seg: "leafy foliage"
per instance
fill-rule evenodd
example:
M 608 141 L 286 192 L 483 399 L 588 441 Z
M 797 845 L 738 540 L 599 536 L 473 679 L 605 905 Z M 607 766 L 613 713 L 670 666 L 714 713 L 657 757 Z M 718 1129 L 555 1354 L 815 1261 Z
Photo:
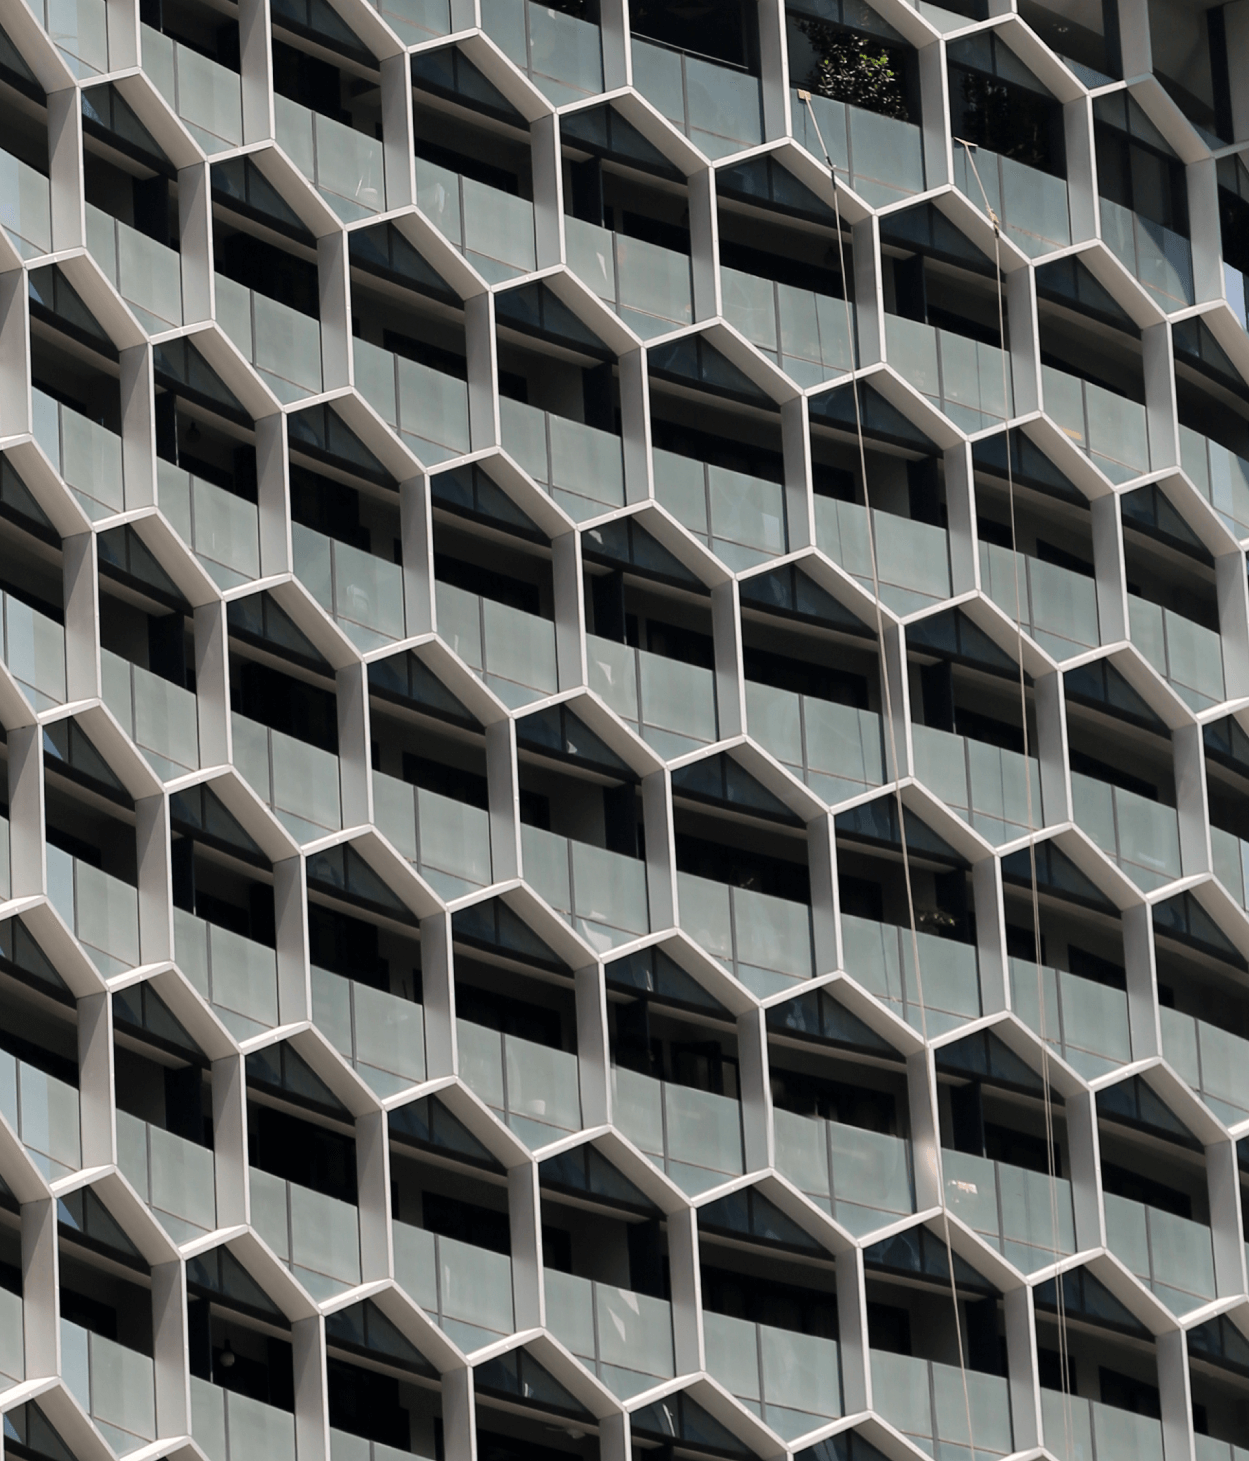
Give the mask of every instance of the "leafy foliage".
M 818 20 L 803 18 L 797 23 L 816 53 L 817 59 L 810 73 L 801 85 L 817 94 L 901 120 L 910 120 L 901 65 L 892 48 L 876 38 L 847 31 Z

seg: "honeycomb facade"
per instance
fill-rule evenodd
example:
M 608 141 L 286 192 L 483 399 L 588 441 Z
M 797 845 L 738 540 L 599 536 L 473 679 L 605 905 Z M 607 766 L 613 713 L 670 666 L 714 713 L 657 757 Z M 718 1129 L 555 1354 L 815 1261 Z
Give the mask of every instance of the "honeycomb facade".
M 7 767 L 0 910 L 0 1398 L 5 1452 L 28 1461 L 174 1456 L 212 1461 L 637 1461 L 678 1457 L 976 1461 L 1019 1453 L 1082 1461 L 1246 1461 L 1249 1456 L 1249 333 L 1249 22 L 1242 2 L 1204 10 L 1178 0 L 949 0 L 561 0 L 0 0 L 0 714 Z

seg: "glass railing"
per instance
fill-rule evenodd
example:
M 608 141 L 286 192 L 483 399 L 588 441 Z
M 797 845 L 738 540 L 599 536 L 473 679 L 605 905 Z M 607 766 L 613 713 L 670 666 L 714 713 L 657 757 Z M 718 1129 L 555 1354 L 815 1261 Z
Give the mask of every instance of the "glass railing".
M 1016 1014 L 1087 1080 L 1101 1076 L 1132 1059 L 1127 996 L 1125 991 L 1046 966 L 1041 966 L 1039 990 L 1037 964 L 1012 957 L 1010 961 L 1011 1003 Z M 1044 1001 L 1044 1029 L 1040 1017 L 1041 997 Z
M 856 795 L 883 782 L 884 756 L 881 717 L 875 712 L 795 693 L 748 680 L 745 689 L 749 734 L 827 802 L 834 803 Z
M 844 914 L 841 919 L 846 971 L 876 997 L 899 1006 L 906 1020 L 916 1029 L 926 1029 L 928 1036 L 941 1033 L 981 1013 L 977 952 L 975 946 L 922 931 L 915 932 L 919 953 L 919 978 L 914 967 L 911 929 Z
M 426 1078 L 423 1009 L 419 1003 L 344 977 L 313 965 L 310 972 L 314 1023 L 366 1081 L 384 1099 Z
M 1181 423 L 1179 429 L 1182 467 L 1234 536 L 1242 540 L 1249 535 L 1249 461 Z
M 86 207 L 86 235 L 88 248 L 103 271 L 149 332 L 160 333 L 183 324 L 180 256 L 177 251 L 160 243 L 87 202 Z
M 1015 838 L 1043 824 L 1039 764 L 1036 758 L 963 736 L 915 724 L 912 728 L 916 776 L 995 846 Z
M 482 0 L 482 23 L 487 32 L 518 67 L 529 75 L 535 84 L 556 107 L 566 105 L 603 89 L 603 78 L 600 35 L 598 25 L 530 0 Z
M 489 813 L 485 810 L 380 773 L 373 772 L 375 821 L 378 828 L 443 897 L 454 898 L 492 882 Z
M 839 1345 L 835 1340 L 750 1322 L 711 1311 L 703 1311 L 707 1371 L 785 1440 L 800 1436 L 842 1413 Z
M 1247 293 L 1245 273 L 1224 261 L 1222 266 L 1225 285 L 1225 295 L 1228 303 L 1242 328 L 1249 329 L 1249 311 L 1247 311 Z
M 974 151 L 974 165 L 963 145 L 954 144 L 953 153 L 955 185 L 983 212 L 985 198 L 1001 222 L 1003 230 L 1025 253 L 1035 257 L 1071 243 L 1068 189 L 1066 180 L 982 148 Z
M 1010 361 L 1000 349 L 965 336 L 893 314 L 885 314 L 887 361 L 913 386 L 962 429 L 972 434 L 1000 423 L 1014 413 Z
M 0 1393 L 25 1379 L 24 1337 L 24 1309 L 22 1297 L 4 1288 L 0 1290 Z
M 1099 197 L 1102 238 L 1106 245 L 1155 297 L 1157 303 L 1168 313 L 1194 302 L 1192 251 L 1189 239 L 1104 197 Z
M 8 670 L 24 689 L 37 713 L 65 702 L 67 693 L 64 627 L 8 592 L 0 592 L 0 611 L 3 615 L 4 659 Z
M 137 888 L 49 844 L 46 850 L 48 889 L 49 899 L 104 975 L 109 978 L 140 964 L 138 900 Z
M 757 77 L 738 69 L 635 37 L 632 42 L 633 82 L 637 90 L 712 160 L 763 142 L 761 88 Z
M 98 1426 L 113 1450 L 120 1456 L 136 1449 L 156 1438 L 155 1378 L 153 1358 L 63 1319 L 60 1323 L 61 1373 L 68 1388 Z
M 165 1227 L 178 1244 L 191 1241 L 216 1228 L 214 1151 L 118 1109 L 117 1116 L 117 1145 L 119 1165 L 141 1196 L 156 1211 Z
M 247 1039 L 277 1025 L 279 1018 L 276 951 L 219 925 L 208 922 L 180 909 L 174 908 L 175 958 L 180 968 L 201 995 L 212 1004 L 217 1015 L 237 1039 Z
M 677 878 L 682 928 L 758 996 L 765 997 L 789 987 L 794 979 L 810 979 L 815 972 L 810 904 L 735 886 L 679 871 Z
M 192 1374 L 190 1378 L 191 1424 L 195 1441 L 210 1461 L 253 1461 L 257 1457 L 269 1461 L 295 1461 L 295 1427 L 293 1414 L 239 1393 L 225 1390 Z
M 376 6 L 383 17 L 404 39 L 406 45 L 410 45 L 448 34 L 451 29 L 450 0 L 375 0 Z
M 210 154 L 241 145 L 243 140 L 241 79 L 237 73 L 211 60 L 200 52 L 174 41 L 147 25 L 141 25 L 143 69 L 201 146 Z
M 1169 1062 L 1220 1118 L 1230 1125 L 1243 1121 L 1249 1113 L 1249 1041 L 1220 1027 L 1164 1006 L 1160 1010 L 1163 1051 Z
M 982 588 L 1012 621 L 1018 612 L 1024 628 L 1039 645 L 1061 662 L 1100 643 L 1095 578 L 1023 553 L 1018 554 L 1018 586 L 1010 549 L 980 540 L 979 551 Z
M 216 320 L 247 361 L 253 365 L 281 402 L 288 403 L 322 390 L 320 324 L 315 318 L 256 291 L 247 289 L 222 275 L 215 274 Z
M 46 176 L 6 151 L 0 150 L 0 222 L 8 233 L 21 256 L 28 259 L 51 251 L 50 185 Z
M 922 133 L 919 126 L 813 94 L 811 100 L 823 139 L 822 146 L 805 104 L 794 98 L 791 109 L 795 139 L 823 164 L 826 146 L 839 175 L 849 174 L 851 186 L 874 207 L 883 207 L 925 189 Z
M 613 711 L 640 729 L 640 735 L 667 759 L 714 741 L 718 736 L 714 676 L 711 670 L 587 634 L 588 679 L 590 688 L 598 692 Z
M 536 263 L 533 205 L 530 201 L 460 174 L 418 156 L 415 163 L 419 207 L 434 225 L 446 236 L 489 283 L 497 283 L 534 270 Z
M 356 1206 L 252 1167 L 250 1173 L 252 1226 L 316 1299 L 322 1300 L 361 1282 L 358 1212 Z
M 75 76 L 83 80 L 106 72 L 110 69 L 108 43 L 108 14 L 105 0 L 77 0 L 71 5 L 57 4 L 55 0 L 34 0 L 30 6 Z
M 675 1374 L 671 1305 L 667 1301 L 548 1268 L 544 1270 L 547 1328 L 621 1399 L 626 1399 Z
M 555 692 L 558 687 L 554 622 L 513 608 L 490 598 L 476 595 L 440 581 L 435 585 L 439 634 L 506 704 L 514 708 Z
M 333 617 L 359 648 L 367 653 L 404 637 L 405 627 L 402 565 L 330 537 L 295 521 L 291 525 L 294 572 L 316 601 Z
M 745 1170 L 739 1101 L 710 1092 L 659 1080 L 613 1064 L 612 1071 L 613 1122 L 617 1127 L 692 1197 Z
M 503 1033 L 462 1019 L 456 1019 L 460 1075 L 475 1092 L 491 1108 L 532 1148 L 542 1147 L 581 1126 L 578 1061 L 575 1054 Z
M 1096 1401 L 1064 1394 L 1060 1391 L 1042 1388 L 1040 1394 L 1045 1448 L 1060 1461 L 1090 1461 L 1094 1456 L 1100 1461 L 1163 1461 L 1162 1429 L 1160 1421 Z
M 462 1349 L 468 1353 L 515 1331 L 511 1257 L 449 1237 L 437 1235 L 398 1220 L 393 1225 L 395 1279 Z
M 1230 1442 L 1220 1440 L 1197 1433 L 1194 1438 L 1195 1444 L 1195 1461 L 1249 1461 L 1249 1449 L 1243 1448 Z
M 1225 698 L 1221 637 L 1218 633 L 1176 612 L 1129 593 L 1128 602 L 1131 639 L 1144 655 L 1185 701 L 1196 710 L 1201 711 Z
M 600 953 L 650 932 L 645 861 L 618 853 L 525 824 L 521 828 L 525 880 Z
M 101 684 L 105 703 L 163 780 L 169 780 L 199 767 L 198 708 L 196 694 L 102 647 L 101 652 Z
M 31 392 L 33 435 L 90 518 L 96 520 L 125 510 L 121 437 L 34 387 Z
M 1043 363 L 1042 378 L 1045 411 L 1070 438 L 1112 482 L 1122 483 L 1150 469 L 1150 455 L 1145 405 Z
M 600 515 L 604 507 L 624 506 L 623 454 L 620 436 L 501 396 L 500 413 L 502 444 L 519 465 L 577 520 Z
M 1249 846 L 1234 835 L 1212 825 L 1210 831 L 1213 860 L 1213 870 L 1233 898 L 1243 907 L 1249 907 Z
M 258 505 L 158 457 L 157 466 L 159 506 L 175 530 L 194 551 L 207 572 L 222 589 L 231 589 L 260 576 L 259 530 Z
M 848 335 L 845 300 L 729 268 L 721 268 L 723 311 L 725 318 L 801 386 L 808 388 L 854 368 L 855 358 L 852 338 Z
M 875 509 L 873 521 L 878 576 L 882 601 L 901 615 L 932 606 L 934 601 L 949 597 L 951 590 L 948 535 L 943 528 Z M 814 498 L 817 544 L 870 592 L 873 588 L 872 554 L 865 506 L 819 495 Z
M 1031 1272 L 1075 1251 L 1074 1212 L 1071 1182 L 1067 1179 L 948 1149 L 941 1154 L 947 1206 L 1024 1272 Z
M 274 93 L 276 139 L 298 169 L 308 178 L 344 222 L 353 222 L 383 210 L 386 204 L 383 145 L 382 140 Z
M 75 1088 L 0 1049 L 0 1110 L 46 1177 L 51 1181 L 68 1175 L 81 1167 L 79 1091 Z
M 735 571 L 752 567 L 787 550 L 784 485 L 661 449 L 653 450 L 655 496 L 675 517 Z
M 874 1409 L 931 1455 L 939 1442 L 941 1455 L 951 1454 L 1007 1454 L 1014 1448 L 1008 1382 L 1002 1377 L 872 1348 L 870 1355 Z
M 1108 1247 L 1175 1313 L 1183 1313 L 1216 1296 L 1212 1234 L 1210 1226 L 1106 1192 L 1104 1199 Z
M 637 333 L 647 340 L 692 321 L 691 261 L 687 255 L 566 215 L 565 228 L 567 259 L 569 266 L 591 290 L 611 306 Z
M 405 436 L 416 439 L 408 443 L 419 456 L 432 464 L 470 450 L 467 383 L 459 378 L 357 338 L 353 339 L 355 383 L 363 396 L 391 426 Z
M 1182 876 L 1178 814 L 1176 808 L 1075 771 L 1070 773 L 1075 819 L 1092 840 L 1147 892 Z
M 338 757 L 297 738 L 254 722 L 235 713 L 231 717 L 235 764 L 259 796 L 270 805 L 288 830 L 302 842 L 342 827 Z
M 773 1110 L 777 1169 L 817 1204 L 858 1237 L 915 1210 L 910 1145 L 904 1138 L 778 1109 Z

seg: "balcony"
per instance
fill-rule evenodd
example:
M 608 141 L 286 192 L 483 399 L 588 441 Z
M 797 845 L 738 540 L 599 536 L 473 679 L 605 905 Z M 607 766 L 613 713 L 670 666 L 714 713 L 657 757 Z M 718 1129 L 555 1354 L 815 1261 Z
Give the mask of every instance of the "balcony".
M 1249 462 L 1218 443 L 1181 424 L 1179 428 L 1182 468 L 1238 540 L 1249 536 Z
M 998 347 L 897 315 L 885 315 L 887 361 L 932 404 L 969 434 L 995 426 L 1014 414 L 1010 364 Z
M 268 1461 L 296 1461 L 294 1415 L 239 1393 L 225 1390 L 192 1374 L 190 1378 L 191 1422 L 194 1439 L 211 1461 L 238 1461 L 239 1457 L 264 1457 Z
M 743 70 L 635 37 L 632 42 L 633 82 L 637 90 L 712 160 L 763 142 L 760 80 Z
M 703 1321 L 708 1372 L 785 1440 L 794 1439 L 842 1414 L 839 1347 L 837 1341 L 705 1311 Z
M 511 1257 L 397 1221 L 393 1225 L 395 1279 L 461 1348 L 468 1353 L 514 1332 Z
M 258 505 L 159 458 L 157 463 L 159 507 L 186 544 L 192 547 L 204 568 L 221 589 L 231 589 L 260 576 Z
M 915 1210 L 910 1144 L 903 1138 L 823 1119 L 805 1116 L 777 1107 L 774 1111 L 777 1169 L 811 1199 L 858 1237 Z
M 558 687 L 554 625 L 551 621 L 440 581 L 435 585 L 439 634 L 508 706 L 514 708 L 554 693 Z
M 692 322 L 692 286 L 689 256 L 567 215 L 564 221 L 568 265 L 590 289 L 616 311 L 623 320 L 646 340 Z
M 943 1454 L 947 1446 L 968 1450 L 974 1437 L 975 1454 L 1006 1454 L 1014 1450 L 1008 1384 L 1006 1378 L 922 1359 L 873 1349 L 870 1353 L 874 1409 L 930 1454 L 938 1442 Z M 969 1409 L 972 1436 L 968 1435 Z
M 138 901 L 137 888 L 49 844 L 46 850 L 49 899 L 105 977 L 111 977 L 140 964 Z
M 613 1119 L 617 1127 L 676 1182 L 688 1195 L 695 1196 L 744 1170 L 740 1105 L 737 1100 L 710 1092 L 653 1078 L 614 1064 L 612 1068 Z
M 675 1374 L 671 1304 L 666 1301 L 548 1268 L 544 1270 L 547 1326 L 558 1339 L 619 1398 L 626 1399 Z
M 405 627 L 402 566 L 321 533 L 295 521 L 291 528 L 294 572 L 315 599 L 363 652 L 368 652 L 405 637 Z
M 24 1331 L 24 1307 L 22 1297 L 6 1289 L 0 1289 L 0 1393 L 25 1379 Z
M 5 664 L 30 699 L 37 713 L 47 710 L 66 701 L 65 640 L 64 627 L 8 592 L 0 592 L 0 612 L 3 616 L 4 648 Z
M 248 1039 L 278 1025 L 277 965 L 275 951 L 219 925 L 209 923 L 175 907 L 174 912 L 175 957 L 180 968 L 202 996 L 212 1004 L 218 1016 L 237 1039 Z
M 428 40 L 432 37 L 446 35 L 451 29 L 449 0 L 380 0 L 377 9 L 405 40 L 406 46 Z
M 527 200 L 462 175 L 418 156 L 416 160 L 417 199 L 420 209 L 491 285 L 535 270 L 536 264 L 533 204 Z
M 490 884 L 492 878 L 489 818 L 488 811 L 374 771 L 373 776 L 375 817 L 377 826 L 443 897 L 454 898 Z
M 810 904 L 713 880 L 680 871 L 677 876 L 682 928 L 714 957 L 720 960 L 741 982 L 763 998 L 787 987 L 791 981 L 811 978 L 815 971 Z
M 1170 312 L 1194 303 L 1192 253 L 1190 241 L 1178 233 L 1103 196 L 1099 198 L 1102 237 L 1107 246 L 1133 275 L 1155 296 L 1155 301 L 1165 311 Z
M 1011 1003 L 1016 1014 L 1087 1080 L 1101 1076 L 1132 1059 L 1126 992 L 1070 973 L 1041 965 L 1039 992 L 1037 967 L 1033 962 L 1010 958 Z M 1040 1019 L 1040 997 L 1044 997 L 1044 1031 Z
M 527 73 L 541 92 L 558 108 L 604 89 L 599 26 L 529 0 L 483 0 L 482 21 L 485 29 L 505 53 L 521 70 Z
M 919 126 L 814 94 L 810 97 L 822 136 L 834 165 L 844 175 L 849 172 L 851 186 L 874 207 L 884 207 L 925 189 L 922 134 Z M 795 139 L 822 163 L 825 155 L 805 104 L 794 98 L 791 107 Z
M 35 1163 L 49 1180 L 56 1180 L 78 1170 L 81 1166 L 79 1091 L 75 1088 L 0 1049 L 0 1110 L 27 1149 Z
M 1038 759 L 967 737 L 915 724 L 912 728 L 916 776 L 995 846 L 1018 837 L 1043 824 Z
M 1107 1242 L 1114 1253 L 1175 1313 L 1184 1313 L 1212 1299 L 1216 1294 L 1212 1237 L 1210 1226 L 1105 1192 L 1104 1196 Z
M 749 734 L 825 800 L 834 804 L 884 782 L 884 758 L 881 719 L 877 713 L 747 680 L 745 686 Z
M 914 934 L 918 944 L 922 992 L 915 972 L 910 929 L 842 913 L 841 922 L 845 965 L 848 973 L 878 998 L 900 1006 L 906 1021 L 918 1030 L 926 1028 L 929 1038 L 981 1014 L 977 951 L 975 946 L 921 931 Z
M 656 497 L 676 518 L 735 571 L 753 567 L 787 551 L 784 485 L 657 448 L 653 454 Z
M 1076 821 L 1092 840 L 1147 892 L 1182 876 L 1177 809 L 1160 802 L 1074 771 L 1071 780 Z
M 1045 411 L 1072 440 L 1112 482 L 1119 484 L 1148 471 L 1151 467 L 1145 406 L 1098 385 L 1042 364 L 1042 381 Z
M 255 367 L 280 401 L 286 404 L 322 390 L 320 325 L 318 319 L 215 273 L 216 320 L 247 361 Z
M 1249 906 L 1249 884 L 1246 880 L 1246 875 L 1249 870 L 1249 845 L 1234 835 L 1212 825 L 1210 829 L 1214 871 L 1234 899 L 1243 907 Z
M 948 533 L 942 528 L 876 509 L 872 517 L 881 599 L 897 613 L 906 614 L 927 607 L 951 594 Z M 872 554 L 864 505 L 818 495 L 814 498 L 817 544 L 870 592 L 873 588 Z
M 1019 611 L 1026 631 L 1043 648 L 1061 662 L 1100 643 L 1095 578 L 1020 552 L 1019 557 L 1018 599 L 1011 550 L 982 540 L 979 545 L 981 580 L 984 591 L 1013 620 Z
M 525 878 L 543 898 L 601 953 L 650 932 L 645 861 L 524 824 L 521 831 Z
M 1103 1461 L 1163 1461 L 1162 1427 L 1158 1420 L 1094 1401 L 1043 1388 L 1040 1392 L 1042 1420 L 1046 1448 L 1061 1461 L 1081 1461 L 1095 1455 Z M 1198 1457 L 1202 1456 L 1203 1437 L 1198 1436 Z M 1066 1439 L 1069 1434 L 1072 1439 L 1069 1452 Z
M 157 1212 L 163 1225 L 178 1244 L 193 1241 L 216 1228 L 214 1151 L 118 1109 L 117 1124 L 118 1164 L 143 1199 Z
M 20 255 L 26 260 L 50 252 L 52 248 L 49 180 L 44 174 L 5 151 L 0 150 L 0 222 L 11 237 Z
M 132 740 L 137 744 L 162 780 L 171 780 L 199 767 L 198 704 L 194 693 L 106 649 L 101 649 L 101 672 L 103 699 Z
M 80 0 L 72 7 L 56 5 L 55 0 L 36 0 L 30 7 L 50 36 L 73 75 L 81 80 L 110 71 L 107 31 L 108 15 L 105 0 Z
M 589 634 L 587 638 L 588 682 L 614 712 L 638 728 L 641 736 L 668 759 L 715 741 L 718 737 L 714 673 L 710 670 Z
M 1186 703 L 1199 712 L 1225 699 L 1221 637 L 1218 633 L 1172 610 L 1129 593 L 1128 600 L 1131 640 Z
M 855 360 L 854 344 L 847 332 L 845 300 L 729 268 L 721 267 L 724 317 L 804 389 L 854 368 Z
M 276 139 L 297 168 L 303 173 L 345 223 L 352 223 L 386 209 L 383 141 L 351 126 L 314 111 L 276 92 L 274 96 Z
M 519 465 L 578 521 L 601 514 L 603 507 L 620 507 L 625 505 L 622 444 L 618 436 L 560 415 L 543 411 L 507 397 L 500 397 L 501 443 Z
M 985 195 L 1001 222 L 1004 233 L 1027 254 L 1036 257 L 1069 244 L 1071 238 L 1067 180 L 980 147 L 974 150 L 974 167 L 966 149 L 956 143 L 953 149 L 954 183 L 974 205 L 983 211 Z
M 121 439 L 117 434 L 73 409 L 60 403 L 36 388 L 31 389 L 33 435 L 92 521 L 123 511 L 125 506 Z
M 456 377 L 357 338 L 353 339 L 356 387 L 384 420 L 402 435 L 416 439 L 408 443 L 417 454 L 431 464 L 470 451 L 467 383 Z
M 103 271 L 149 332 L 157 334 L 180 326 L 184 321 L 181 280 L 181 260 L 178 251 L 160 243 L 91 204 L 86 203 L 86 237 L 89 250 Z
M 151 1357 L 61 1319 L 60 1323 L 61 1371 L 68 1389 L 85 1408 L 118 1456 L 138 1449 L 156 1438 L 154 1362 Z
M 144 23 L 140 26 L 143 70 L 208 154 L 240 146 L 243 142 L 241 81 L 239 75 L 196 51 L 167 37 Z
M 317 1300 L 324 1300 L 361 1282 L 358 1211 L 354 1205 L 250 1167 L 252 1223 L 258 1233 Z
M 379 1096 L 387 1098 L 426 1078 L 423 1007 L 415 1002 L 352 980 L 313 965 L 311 969 L 313 1019 L 317 1026 Z
M 231 718 L 235 765 L 293 835 L 304 842 L 342 826 L 338 758 L 331 753 L 232 712 Z
M 1071 1182 L 1062 1178 L 965 1153 L 946 1149 L 941 1153 L 948 1207 L 1025 1273 L 1050 1265 L 1075 1250 L 1074 1212 Z
M 577 1055 L 457 1018 L 457 1035 L 460 1075 L 474 1091 L 527 1144 L 537 1149 L 582 1126 Z

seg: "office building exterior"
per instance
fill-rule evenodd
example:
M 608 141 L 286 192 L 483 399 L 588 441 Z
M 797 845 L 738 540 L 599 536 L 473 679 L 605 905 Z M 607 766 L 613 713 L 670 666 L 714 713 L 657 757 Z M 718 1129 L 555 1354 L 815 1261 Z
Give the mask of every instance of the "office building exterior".
M 123 1454 L 215 1461 L 584 1461 L 1061 1457 L 1077 1461 L 1249 1461 L 1249 333 L 1249 11 L 1161 0 L 219 0 L 0 0 L 0 715 L 7 772 L 0 871 L 0 1393 L 5 1452 L 28 1461 L 104 1461 Z

